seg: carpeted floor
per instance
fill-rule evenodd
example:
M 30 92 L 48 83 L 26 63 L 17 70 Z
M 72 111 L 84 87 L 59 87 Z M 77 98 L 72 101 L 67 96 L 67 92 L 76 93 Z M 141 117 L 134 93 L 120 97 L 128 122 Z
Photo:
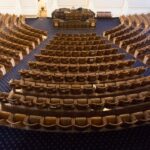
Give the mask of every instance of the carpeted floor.
M 96 32 L 98 34 L 102 35 L 103 31 L 110 29 L 119 24 L 120 22 L 118 18 L 108 19 L 101 19 L 97 20 L 96 28 L 94 29 L 58 29 L 54 28 L 52 24 L 52 20 L 49 18 L 41 18 L 37 19 L 27 19 L 26 22 L 30 25 L 36 28 L 43 30 L 47 30 L 49 35 L 49 39 L 50 38 L 54 35 L 59 32 L 72 33 L 85 33 Z
M 90 133 L 73 133 L 75 134 L 69 133 L 51 133 L 39 132 L 20 130 L 16 129 L 12 129 L 5 127 L 1 127 L 0 130 L 0 149 L 3 150 L 149 150 L 150 148 L 150 129 L 148 126 L 144 126 L 146 127 L 134 128 L 125 130 L 108 132 Z
M 49 149 L 54 150 L 78 150 L 76 149 L 85 150 L 125 150 L 150 150 L 150 127 L 148 126 L 141 127 L 130 129 L 118 131 L 107 132 L 101 133 L 102 132 L 96 133 L 79 133 L 75 134 L 47 133 L 20 130 L 4 127 L 0 127 L 0 150 L 45 150 Z M 42 19 L 27 19 L 27 23 L 33 27 L 48 31 L 48 39 L 43 42 L 34 50 L 27 56 L 14 68 L 3 77 L 0 81 L 0 91 L 4 91 L 8 92 L 10 89 L 8 82 L 12 79 L 19 79 L 20 77 L 18 71 L 22 69 L 28 68 L 28 63 L 30 60 L 34 60 L 34 54 L 40 53 L 40 51 L 57 32 L 74 33 L 80 33 L 95 32 L 101 35 L 103 31 L 107 30 L 119 24 L 119 19 L 115 18 L 116 19 L 102 19 L 97 21 L 97 25 L 96 29 L 84 29 L 68 30 L 56 29 L 52 27 L 51 19 L 47 18 Z M 136 66 L 143 65 L 141 62 L 137 61 Z M 150 75 L 150 70 L 149 70 L 143 75 Z M 127 60 L 133 57 L 127 54 Z

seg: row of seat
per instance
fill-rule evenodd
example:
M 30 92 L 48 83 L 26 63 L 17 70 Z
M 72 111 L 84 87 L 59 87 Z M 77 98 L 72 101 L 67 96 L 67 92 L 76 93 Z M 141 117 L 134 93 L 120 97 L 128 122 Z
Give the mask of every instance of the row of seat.
M 96 33 L 82 33 L 76 34 L 66 33 L 68 34 L 64 33 L 56 33 L 56 36 L 61 37 L 88 37 L 86 38 L 91 37 L 97 37 Z
M 136 36 L 144 31 L 142 30 L 144 29 L 138 28 L 136 28 L 132 30 L 131 31 L 119 36 L 114 37 L 113 42 L 113 43 L 118 44 L 122 41 L 129 39 Z
M 132 68 L 119 70 L 113 71 L 104 72 L 96 73 L 83 73 L 73 74 L 66 73 L 68 74 L 62 73 L 54 73 L 44 72 L 44 75 L 42 72 L 35 70 L 22 70 L 21 69 L 20 74 L 23 80 L 31 80 L 36 82 L 36 81 L 40 82 L 53 83 L 90 83 L 94 83 L 109 82 L 119 80 L 125 80 L 131 78 L 135 78 L 139 76 L 140 75 L 145 72 L 146 68 L 144 67 L 138 67 L 136 68 Z
M 23 45 L 28 47 L 30 49 L 34 49 L 35 47 L 34 43 L 28 41 L 23 39 L 21 39 L 15 36 L 13 36 L 8 33 L 4 31 L 1 31 L 0 33 L 0 37 L 1 37 L 11 42 L 13 42 L 19 45 Z
M 73 41 L 61 39 L 62 40 L 52 40 L 48 43 L 51 45 L 51 44 L 54 45 L 58 45 L 56 44 L 63 45 L 67 45 L 65 46 L 70 45 L 90 45 L 105 44 L 106 42 L 105 38 L 104 40 L 90 40 L 86 41 L 88 40 L 82 41 L 84 40 Z
M 58 50 L 49 50 L 45 49 L 41 50 L 41 54 L 44 55 L 50 56 L 65 57 L 77 57 L 75 58 L 80 57 L 92 57 L 101 56 L 108 55 L 106 56 L 110 55 L 115 54 L 119 51 L 118 50 L 117 48 L 108 48 L 110 49 L 97 50 L 93 50 L 95 51 L 89 50 L 90 51 L 84 50 L 81 51 L 77 50 L 79 51 L 75 51 L 67 50 L 69 51 L 65 50 L 66 51 Z
M 99 36 L 87 36 L 89 37 L 82 36 L 84 37 L 80 36 L 82 37 L 76 36 L 77 37 L 71 36 L 64 37 L 66 36 L 62 37 L 64 36 L 54 36 L 53 40 L 57 40 L 61 41 L 59 40 L 68 41 L 66 40 L 71 41 L 89 41 L 98 40 L 102 40 L 103 38 Z
M 131 114 L 127 114 L 113 115 L 101 117 L 102 116 L 88 117 L 74 117 L 76 118 L 68 117 L 62 117 L 46 116 L 42 117 L 42 116 L 29 115 L 19 114 L 14 114 L 2 111 L 0 113 L 1 118 L 0 119 L 0 124 L 10 125 L 11 127 L 24 128 L 26 127 L 30 129 L 36 129 L 43 128 L 47 130 L 53 129 L 51 130 L 54 131 L 55 131 L 55 129 L 67 131 L 65 130 L 80 130 L 78 131 L 89 129 L 94 129 L 98 130 L 107 128 L 109 129 L 113 129 L 119 127 L 123 127 L 123 128 L 132 126 L 133 125 L 138 125 L 144 123 L 149 122 L 150 118 L 150 111 L 148 110 L 145 111 L 135 112 Z
M 124 34 L 129 32 L 133 30 L 133 27 L 129 26 L 125 26 L 124 28 L 113 33 L 108 35 L 108 40 L 112 40 L 113 38 Z
M 49 111 L 52 110 L 56 109 L 57 110 L 80 110 L 78 111 L 83 110 L 87 111 L 87 110 L 91 111 L 92 110 L 101 111 L 105 108 L 111 109 L 119 107 L 129 106 L 141 103 L 150 102 L 150 98 L 149 89 L 146 90 L 148 91 L 145 91 L 137 93 L 136 92 L 131 94 L 107 97 L 95 98 L 80 98 L 76 99 L 72 98 L 63 98 L 65 99 L 59 98 L 46 98 L 31 96 L 25 96 L 13 93 L 9 93 L 11 94 L 8 96 L 5 95 L 5 93 L 1 93 L 0 95 L 0 99 L 2 103 L 8 103 L 12 105 L 19 105 L 32 108 L 31 107 L 39 109 L 45 109 Z
M 132 66 L 135 62 L 135 60 L 125 60 L 127 61 L 117 60 L 119 61 L 105 63 L 95 64 L 78 64 L 80 65 L 74 64 L 52 64 L 35 61 L 33 62 L 29 62 L 30 69 L 35 69 L 43 71 L 56 72 L 66 72 L 75 73 L 80 72 L 84 73 L 89 72 L 97 72 L 109 70 L 114 70 L 119 69 L 123 68 L 122 69 L 126 67 L 127 68 Z
M 24 55 L 29 53 L 29 48 L 23 45 L 17 44 L 13 42 L 11 42 L 7 40 L 0 37 L 0 44 L 4 47 L 11 48 L 9 49 L 14 49 L 20 52 L 22 52 L 23 55 L 24 53 Z
M 137 48 L 138 49 L 139 49 L 143 47 L 148 46 L 150 45 L 150 36 L 148 37 L 144 38 L 146 39 L 141 40 L 138 42 L 133 43 L 129 45 L 128 46 L 126 50 L 128 53 L 134 54 Z
M 109 30 L 103 32 L 103 36 L 105 37 L 109 35 L 110 34 L 114 33 L 125 28 L 125 25 L 123 24 L 119 24 L 119 25 Z
M 135 58 L 139 58 L 139 59 L 143 60 L 144 56 L 147 54 L 149 54 L 150 46 L 150 45 L 146 46 L 145 46 L 141 48 L 136 49 L 134 55 Z
M 15 62 L 16 65 L 21 59 L 22 61 L 23 57 L 22 52 L 20 52 L 11 48 L 7 48 L 3 46 L 0 46 L 0 55 L 3 56 L 11 57 Z M 12 57 L 13 55 L 13 59 Z
M 86 51 L 93 50 L 100 50 L 112 48 L 112 44 L 104 44 L 90 45 L 57 45 L 49 44 L 51 45 L 47 45 L 46 48 L 46 49 L 51 50 L 49 49 L 56 50 L 66 50 L 77 51 L 88 50 Z
M 78 58 L 72 57 L 57 57 L 53 56 L 41 55 L 35 55 L 36 60 L 39 61 L 48 63 L 65 64 L 92 64 L 96 63 L 109 62 L 113 61 L 122 60 L 124 57 L 125 59 L 125 54 L 123 53 L 121 54 L 117 54 L 101 56 L 91 57 L 76 57 Z
M 147 38 L 148 37 L 144 34 L 140 34 L 136 36 L 126 40 L 121 41 L 119 46 L 123 48 L 127 48 L 128 45 L 135 43 L 137 43 L 137 41 L 140 42 L 142 40 L 146 40 Z
M 150 83 L 149 77 L 140 77 L 142 78 L 131 79 L 124 81 L 118 81 L 109 83 L 93 84 L 59 84 L 53 83 L 49 84 L 45 83 L 39 84 L 32 81 L 13 80 L 10 84 L 10 85 L 13 89 L 13 91 L 17 93 L 21 93 L 27 95 L 40 95 L 44 97 L 59 97 L 63 96 L 70 97 L 81 97 L 92 96 L 92 97 L 109 94 L 115 94 L 120 93 L 129 92 L 140 89 L 141 90 L 145 88 L 148 88 Z M 21 90 L 16 90 L 18 89 L 23 89 Z

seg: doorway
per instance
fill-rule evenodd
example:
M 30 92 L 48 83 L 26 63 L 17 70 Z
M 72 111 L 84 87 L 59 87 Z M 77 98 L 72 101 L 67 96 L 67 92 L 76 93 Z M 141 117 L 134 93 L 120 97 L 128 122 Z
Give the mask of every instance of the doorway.
M 38 4 L 39 8 L 38 15 L 40 17 L 47 17 L 47 13 L 46 2 L 48 0 L 38 0 Z

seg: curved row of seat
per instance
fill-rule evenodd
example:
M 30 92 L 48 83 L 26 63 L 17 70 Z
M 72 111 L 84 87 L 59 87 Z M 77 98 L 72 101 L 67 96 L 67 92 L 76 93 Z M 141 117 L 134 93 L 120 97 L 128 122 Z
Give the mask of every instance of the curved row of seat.
M 146 40 L 148 37 L 144 34 L 140 34 L 136 36 L 126 40 L 121 41 L 119 46 L 123 48 L 127 48 L 128 45 L 132 45 L 133 44 L 138 42 L 136 41 L 140 42 L 138 41 Z
M 119 61 L 105 63 L 95 64 L 79 64 L 81 65 L 75 64 L 52 64 L 41 62 L 35 61 L 37 62 L 29 62 L 29 65 L 31 69 L 35 69 L 43 71 L 56 72 L 68 72 L 73 73 L 73 72 L 75 73 L 80 72 L 84 73 L 89 72 L 97 72 L 109 70 L 115 70 L 123 68 L 127 67 L 125 68 L 127 68 L 131 67 L 135 62 L 135 60 L 125 60 L 127 61 L 117 60 Z
M 78 97 L 87 97 L 85 96 L 97 97 L 109 94 L 126 93 L 134 91 L 140 89 L 140 91 L 149 88 L 150 81 L 149 79 L 150 77 L 141 77 L 139 78 L 126 80 L 124 81 L 118 81 L 110 83 L 92 84 L 57 84 L 59 83 L 51 84 L 46 83 L 38 84 L 34 83 L 36 82 L 31 81 L 13 80 L 10 84 L 13 89 L 16 93 L 31 95 L 37 95 L 45 97 Z M 22 90 L 17 90 L 17 89 L 21 89 Z
M 0 101 L 3 103 L 9 103 L 12 105 L 21 105 L 27 107 L 31 107 L 39 109 L 39 110 L 44 109 L 48 111 L 56 109 L 56 110 L 60 109 L 67 110 L 74 110 L 78 111 L 82 110 L 87 111 L 102 111 L 106 108 L 111 109 L 119 107 L 131 106 L 132 105 L 148 102 L 150 102 L 150 96 L 149 89 L 146 89 L 148 90 L 142 92 L 123 95 L 115 96 L 110 96 L 98 98 L 80 98 L 76 99 L 72 98 L 47 98 L 32 96 L 19 95 L 14 93 L 10 93 L 8 96 L 3 93 L 0 96 Z
M 117 54 L 101 56 L 91 57 L 68 57 L 70 58 L 66 57 L 51 56 L 41 55 L 35 55 L 36 60 L 41 62 L 61 64 L 92 64 L 106 62 L 106 63 L 108 62 L 122 60 L 124 57 L 125 59 L 125 54 L 123 53 L 121 54 Z
M 124 69 L 113 71 L 109 71 L 97 73 L 76 73 L 78 74 L 70 73 L 53 73 L 45 72 L 44 75 L 41 71 L 33 70 L 22 70 L 21 69 L 20 74 L 23 79 L 24 80 L 33 81 L 41 83 L 43 82 L 52 83 L 89 83 L 100 83 L 105 82 L 118 81 L 125 80 L 131 78 L 131 79 L 134 78 L 138 77 L 143 73 L 145 72 L 146 68 L 144 67 L 139 67 L 135 68 Z
M 67 37 L 59 36 L 54 36 L 53 40 L 54 40 L 58 41 L 56 40 L 60 41 L 60 40 L 73 42 L 78 41 L 89 41 L 98 40 L 102 40 L 103 38 L 99 36 L 82 36 L 84 37 L 80 36 L 82 37 L 76 36 L 65 36 Z
M 148 54 L 149 49 L 149 45 L 150 41 L 149 32 L 150 23 L 148 24 L 150 18 L 149 17 L 147 13 L 147 15 L 142 14 L 140 15 L 136 15 L 122 16 L 120 17 L 121 23 L 121 24 L 113 29 L 104 32 L 103 35 L 103 36 L 108 38 L 109 40 L 113 40 L 114 43 L 119 45 L 120 48 L 124 48 L 126 51 L 127 52 L 131 54 L 137 58 L 143 61 L 144 64 L 150 64 L 149 53 Z M 141 51 L 142 55 L 142 57 L 137 54 L 140 54 L 140 52 L 138 51 Z M 130 31 L 127 31 L 127 29 L 130 29 Z M 139 19 L 140 18 L 142 19 Z
M 94 56 L 92 57 L 101 56 L 115 54 L 119 51 L 118 50 L 117 48 L 108 48 L 110 49 L 96 50 L 92 50 L 94 51 L 90 50 L 89 51 L 85 50 L 80 51 L 78 50 L 76 51 L 72 50 L 74 51 L 68 50 L 63 51 L 61 50 L 53 50 L 45 49 L 41 50 L 41 54 L 44 55 L 50 56 L 65 57 L 77 57 L 75 58 L 80 57 L 90 57 Z
M 21 60 L 23 59 L 24 55 L 26 55 L 30 53 L 35 47 L 37 45 L 41 43 L 39 42 L 43 40 L 46 38 L 47 34 L 48 33 L 37 29 L 34 29 L 28 25 L 27 26 L 24 20 L 24 22 L 18 21 L 22 18 L 18 19 L 20 18 L 15 15 L 5 14 L 6 15 L 0 14 L 0 25 L 1 24 L 0 29 L 1 27 L 0 36 L 0 56 L 1 60 L 0 63 L 2 65 L 0 73 L 0 78 L 4 75 L 5 75 L 7 71 L 8 71 L 13 67 Z
M 90 45 L 105 44 L 106 42 L 106 40 L 105 39 L 101 40 L 87 40 L 89 41 L 85 40 L 86 41 L 82 40 L 77 40 L 79 41 L 75 40 L 77 41 L 63 40 L 64 41 L 60 40 L 55 40 L 55 39 L 49 42 L 49 44 L 55 45 L 59 44 L 60 45 Z
M 45 116 L 41 117 L 43 116 L 27 115 L 21 114 L 15 113 L 17 114 L 10 113 L 3 111 L 0 112 L 0 124 L 3 125 L 7 125 L 11 127 L 19 128 L 38 129 L 44 129 L 53 131 L 58 130 L 62 130 L 66 131 L 66 130 L 70 131 L 77 130 L 81 131 L 83 130 L 87 131 L 94 130 L 113 129 L 121 127 L 120 128 L 120 129 L 133 126 L 133 125 L 137 125 L 147 123 L 149 123 L 150 119 L 150 110 L 145 111 L 136 112 L 129 114 L 111 115 L 102 117 L 98 116 L 90 117 L 73 117 L 75 118 L 69 117 L 65 117 Z
M 67 51 L 71 50 L 74 51 L 72 50 L 77 51 L 88 50 L 86 51 L 93 50 L 100 50 L 112 48 L 112 44 L 104 44 L 90 45 L 66 45 L 68 46 L 64 45 L 60 45 L 56 44 L 57 45 L 50 44 L 46 46 L 46 49 L 51 50 L 67 50 Z
M 62 38 L 67 37 L 88 37 L 86 38 L 91 37 L 98 37 L 97 34 L 92 32 L 93 33 L 82 33 L 76 34 L 66 33 L 68 34 L 64 33 L 56 33 L 56 36 L 59 37 L 64 37 Z

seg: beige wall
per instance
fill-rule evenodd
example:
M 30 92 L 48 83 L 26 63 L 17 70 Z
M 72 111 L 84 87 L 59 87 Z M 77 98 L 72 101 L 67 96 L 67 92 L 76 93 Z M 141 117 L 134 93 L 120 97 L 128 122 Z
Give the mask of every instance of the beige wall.
M 47 8 L 48 16 L 51 17 L 51 13 L 56 9 L 63 7 L 70 7 L 68 8 L 76 7 L 74 8 L 82 7 L 86 8 L 91 9 L 95 12 L 100 11 L 111 11 L 113 16 L 116 17 L 117 17 L 123 14 L 124 14 L 145 13 L 150 12 L 150 0 L 45 0 L 41 0 L 40 5 L 45 5 L 45 2 Z M 19 15 L 19 14 L 35 16 L 35 17 L 38 16 L 39 8 L 38 0 L 0 0 L 0 13 L 9 13 L 13 14 L 14 13 Z

